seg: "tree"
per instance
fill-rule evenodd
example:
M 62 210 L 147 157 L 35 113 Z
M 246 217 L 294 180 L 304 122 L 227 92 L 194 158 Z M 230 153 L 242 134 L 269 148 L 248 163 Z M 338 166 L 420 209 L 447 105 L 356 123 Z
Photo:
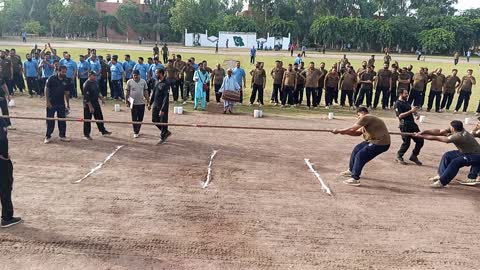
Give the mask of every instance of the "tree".
M 266 30 L 270 33 L 271 36 L 285 36 L 289 34 L 290 33 L 294 33 L 298 27 L 295 21 L 287 21 L 282 19 L 278 17 L 274 17 L 274 18 L 269 20 L 266 26 Z
M 42 34 L 44 34 L 45 30 L 43 26 L 37 21 L 35 21 L 31 20 L 33 21 L 28 21 L 24 23 L 23 30 L 24 31 L 28 33 L 37 34 L 37 35 Z
M 106 14 L 101 17 L 102 35 L 104 37 L 108 37 L 107 35 L 108 31 L 106 30 L 111 29 L 120 34 L 122 34 L 124 33 L 122 28 L 121 28 L 117 18 L 113 15 L 109 14 Z
M 26 13 L 26 9 L 22 1 L 15 0 L 4 0 L 4 8 L 0 12 L 0 28 L 2 33 L 6 31 L 11 33 L 20 32 L 22 29 L 26 20 L 27 20 Z
M 313 23 L 310 29 L 312 34 L 325 45 L 330 42 L 333 46 L 337 38 L 337 34 L 336 29 L 340 26 L 340 21 L 337 17 L 333 16 L 322 16 L 316 18 Z
M 455 39 L 455 34 L 449 31 L 442 28 L 436 28 L 429 30 L 423 30 L 419 35 L 419 40 L 423 48 L 424 49 L 433 53 L 435 52 L 439 52 L 443 53 L 446 52 L 454 47 Z
M 224 22 L 223 26 L 224 30 L 228 31 L 237 32 L 256 32 L 259 30 L 257 25 L 253 19 L 246 17 L 232 15 L 228 15 L 224 17 Z
M 116 12 L 116 16 L 122 28 L 126 29 L 127 36 L 127 40 L 129 39 L 128 34 L 128 28 L 132 28 L 135 32 L 141 21 L 141 16 L 142 16 L 138 7 L 135 3 L 129 1 L 120 5 Z
M 169 11 L 173 5 L 174 0 L 146 0 L 145 3 L 147 5 L 149 13 L 145 14 L 145 18 L 144 23 L 151 27 L 151 31 L 152 29 L 155 33 L 155 39 L 157 42 L 160 41 L 160 33 L 172 33 L 169 21 L 170 17 Z M 148 35 L 148 31 L 143 33 Z

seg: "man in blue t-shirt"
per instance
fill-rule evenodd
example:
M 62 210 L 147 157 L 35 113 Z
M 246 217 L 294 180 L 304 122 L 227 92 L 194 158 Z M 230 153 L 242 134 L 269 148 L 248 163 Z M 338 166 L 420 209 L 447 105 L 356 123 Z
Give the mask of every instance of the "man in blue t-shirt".
M 128 55 L 125 55 L 125 61 L 122 65 L 125 73 L 125 76 L 124 81 L 127 82 L 130 78 L 131 80 L 133 69 L 136 64 L 133 60 L 132 62 L 130 55 L 126 54 Z
M 54 74 L 55 69 L 53 60 L 51 59 L 51 55 L 47 53 L 44 58 L 40 63 L 39 66 L 39 70 L 41 70 L 41 79 L 39 82 L 39 90 L 41 94 L 41 96 L 43 96 L 46 83 L 47 79 Z
M 26 56 L 27 60 L 23 63 L 24 76 L 26 77 L 28 90 L 31 99 L 33 96 L 33 92 L 36 92 L 34 93 L 40 95 L 38 88 L 38 63 L 34 58 L 33 60 L 31 54 L 27 54 Z
M 97 75 L 97 81 L 100 81 L 102 77 L 101 76 L 101 65 L 97 58 L 95 54 L 92 54 L 87 61 L 88 62 L 90 67 L 90 71 L 94 71 Z
M 255 64 L 256 50 L 255 46 L 253 46 L 250 50 L 250 62 L 251 64 Z
M 150 64 L 148 75 L 149 73 L 149 79 L 151 78 L 155 78 L 155 75 L 156 69 L 164 69 L 164 65 L 160 62 L 158 57 L 154 57 L 154 62 L 151 66 Z
M 66 53 L 64 55 L 64 59 L 60 60 L 59 64 L 66 67 L 67 68 L 66 77 L 66 81 L 68 89 L 70 93 L 70 98 L 78 98 L 76 86 L 77 69 L 77 65 L 71 58 L 70 54 Z
M 138 70 L 140 78 L 146 81 L 147 79 L 147 75 L 149 67 L 149 65 L 144 63 L 144 58 L 139 56 L 138 61 L 135 65 L 134 64 L 133 71 Z
M 240 103 L 244 102 L 243 101 L 243 91 L 246 87 L 246 74 L 244 69 L 242 68 L 241 67 L 240 62 L 238 61 L 235 68 L 233 70 L 232 74 L 236 81 L 240 87 Z
M 110 64 L 110 70 L 112 85 L 111 94 L 113 99 L 119 100 L 123 100 L 124 98 L 122 83 L 124 72 L 123 66 L 118 61 L 118 57 L 117 55 L 113 55 Z
M 88 75 L 90 70 L 90 66 L 88 61 L 86 61 L 84 56 L 82 55 L 80 55 L 80 57 L 79 61 L 77 65 L 78 71 L 78 75 L 80 86 L 81 91 L 82 95 L 84 95 L 84 91 L 83 86 L 87 79 L 88 79 Z

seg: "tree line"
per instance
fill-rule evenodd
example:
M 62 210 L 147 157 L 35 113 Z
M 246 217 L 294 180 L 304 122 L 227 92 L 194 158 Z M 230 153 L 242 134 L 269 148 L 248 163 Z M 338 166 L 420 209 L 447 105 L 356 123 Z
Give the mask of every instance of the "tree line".
M 243 6 L 243 0 L 145 0 L 147 13 L 142 13 L 138 5 L 130 1 L 124 1 L 115 14 L 101 14 L 95 8 L 95 4 L 98 0 L 67 1 L 63 0 L 0 0 L 0 29 L 2 33 L 18 33 L 25 31 L 32 34 L 57 36 L 76 35 L 84 37 L 97 37 L 97 29 L 103 29 L 98 37 L 105 37 L 109 28 L 121 34 L 129 27 L 147 39 L 159 41 L 182 41 L 184 28 L 191 32 L 203 32 L 208 29 L 209 35 L 217 35 L 219 31 L 257 32 L 261 36 L 285 36 L 291 33 L 293 42 L 311 47 L 324 47 L 328 49 L 351 49 L 363 51 L 380 51 L 387 47 L 404 51 L 421 50 L 425 53 L 445 53 L 474 49 L 480 44 L 480 9 L 458 11 L 453 7 L 457 0 L 272 0 L 250 0 L 250 13 L 241 13 Z

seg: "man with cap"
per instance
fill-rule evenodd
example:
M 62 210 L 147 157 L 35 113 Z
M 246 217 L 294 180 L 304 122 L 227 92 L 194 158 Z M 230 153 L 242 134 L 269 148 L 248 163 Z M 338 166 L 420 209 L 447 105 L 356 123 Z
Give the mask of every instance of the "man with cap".
M 101 99 L 103 105 L 104 103 L 104 97 L 101 95 L 99 85 L 97 81 L 96 75 L 97 75 L 95 71 L 90 71 L 88 79 L 83 85 L 84 93 L 84 99 L 83 97 L 84 105 L 84 120 L 91 120 L 92 116 L 97 120 L 103 120 L 103 116 L 100 104 L 99 103 L 99 99 Z M 91 129 L 91 122 L 84 122 L 84 129 L 83 127 L 84 135 L 84 139 L 88 140 L 92 140 L 90 135 Z M 103 123 L 97 123 L 97 126 L 103 137 L 104 136 L 111 135 L 111 132 L 107 131 Z
M 126 102 L 127 106 L 130 106 L 131 110 L 132 122 L 143 122 L 144 115 L 145 111 L 145 102 L 149 100 L 148 86 L 145 80 L 141 78 L 139 70 L 133 70 L 133 78 L 127 81 L 126 90 Z M 133 124 L 134 138 L 138 138 L 139 136 L 141 125 L 139 124 Z M 129 103 L 133 101 L 133 105 Z M 130 98 L 134 100 L 130 101 Z
M 1 227 L 5 228 L 10 227 L 19 223 L 23 221 L 21 218 L 13 216 L 14 212 L 11 196 L 13 183 L 13 165 L 9 155 L 9 147 L 7 133 L 7 124 L 5 119 L 0 119 L 0 200 L 2 209 L 1 220 Z
M 47 118 L 54 118 L 56 113 L 58 118 L 66 118 L 66 109 L 69 109 L 69 97 L 70 93 L 69 88 L 69 83 L 66 78 L 67 68 L 66 66 L 60 65 L 59 69 L 57 74 L 51 76 L 47 81 L 45 89 L 46 105 L 46 114 Z M 47 144 L 51 142 L 51 136 L 54 130 L 55 126 L 55 120 L 47 120 L 47 130 L 45 138 L 44 143 Z M 66 121 L 58 121 L 59 135 L 61 141 L 69 143 L 70 139 L 66 137 Z
M 150 99 L 148 109 L 152 111 L 152 123 L 168 123 L 169 96 L 168 86 L 165 77 L 165 73 L 164 69 L 159 68 L 155 71 L 155 75 L 157 80 Z M 158 125 L 157 127 L 161 132 L 160 137 L 160 141 L 156 144 L 164 144 L 169 136 L 171 136 L 171 133 L 168 129 L 168 125 Z

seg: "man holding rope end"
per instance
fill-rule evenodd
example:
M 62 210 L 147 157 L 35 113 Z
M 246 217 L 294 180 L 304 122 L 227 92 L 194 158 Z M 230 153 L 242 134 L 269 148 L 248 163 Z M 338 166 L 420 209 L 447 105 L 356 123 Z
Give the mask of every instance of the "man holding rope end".
M 480 170 L 480 145 L 476 140 L 473 135 L 465 130 L 461 121 L 455 120 L 450 123 L 450 128 L 443 130 L 436 129 L 423 131 L 416 134 L 416 137 L 428 140 L 437 141 L 447 143 L 452 143 L 456 146 L 458 150 L 448 151 L 443 155 L 439 165 L 437 176 L 430 178 L 431 181 L 436 181 L 430 186 L 433 188 L 443 188 L 453 180 L 461 167 L 471 167 L 467 180 L 460 182 L 464 185 L 477 185 L 478 183 L 476 179 Z
M 22 219 L 18 217 L 13 217 L 14 212 L 13 205 L 11 199 L 12 188 L 13 182 L 13 165 L 9 155 L 8 149 L 7 126 L 6 119 L 0 119 L 0 200 L 2 208 L 1 227 L 4 228 L 12 226 L 22 222 Z
M 386 151 L 390 148 L 391 141 L 389 132 L 383 120 L 375 116 L 369 115 L 368 109 L 364 107 L 359 107 L 357 110 L 358 121 L 352 127 L 344 129 L 334 129 L 331 133 L 352 136 L 359 136 L 363 135 L 365 141 L 357 145 L 352 152 L 349 166 L 349 170 L 342 172 L 341 175 L 346 177 L 350 177 L 349 179 L 344 181 L 345 184 L 355 186 L 360 186 L 360 178 L 363 167 L 377 156 Z
M 164 69 L 157 68 L 155 74 L 156 78 L 156 82 L 149 103 L 148 110 L 152 110 L 152 123 L 168 123 L 169 96 L 169 88 L 166 82 L 164 73 Z M 168 125 L 157 125 L 157 127 L 161 132 L 160 137 L 160 141 L 156 144 L 164 144 L 169 136 L 171 136 L 171 133 L 168 129 Z M 153 110 L 151 109 L 153 104 Z

